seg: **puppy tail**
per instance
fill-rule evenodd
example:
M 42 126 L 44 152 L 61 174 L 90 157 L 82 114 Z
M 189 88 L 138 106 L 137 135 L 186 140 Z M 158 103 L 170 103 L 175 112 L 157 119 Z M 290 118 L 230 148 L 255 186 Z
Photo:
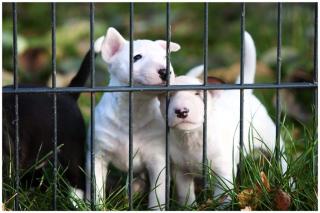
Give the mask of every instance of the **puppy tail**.
M 256 66 L 256 50 L 254 42 L 251 36 L 248 32 L 245 32 L 244 35 L 244 83 L 246 84 L 250 84 L 254 83 L 255 74 Z M 236 81 L 237 84 L 241 83 L 240 82 L 240 75 L 239 75 Z
M 84 86 L 86 82 L 90 72 L 91 62 L 91 51 L 89 50 L 86 54 L 85 58 L 83 60 L 79 70 L 75 77 L 72 79 L 68 87 L 80 87 Z M 76 100 L 79 98 L 80 94 L 81 93 L 70 93 L 70 97 L 71 96 Z M 96 54 L 94 54 L 94 59 L 96 56 Z
M 86 82 L 91 69 L 91 50 L 89 50 L 83 60 L 79 70 L 77 74 L 71 81 L 68 87 L 80 87 L 84 86 Z M 94 59 L 96 58 L 97 52 L 98 54 L 101 50 L 102 43 L 104 39 L 104 36 L 98 38 L 95 43 L 94 46 Z M 80 93 L 71 93 L 70 95 L 76 100 L 78 100 Z
M 203 65 L 199 65 L 189 70 L 186 75 L 192 77 L 198 78 L 199 77 L 203 74 L 204 70 L 204 65 L 202 64 Z

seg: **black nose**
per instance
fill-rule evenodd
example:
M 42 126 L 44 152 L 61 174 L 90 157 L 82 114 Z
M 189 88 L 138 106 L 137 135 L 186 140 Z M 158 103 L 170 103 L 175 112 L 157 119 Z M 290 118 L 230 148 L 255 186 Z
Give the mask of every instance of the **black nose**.
M 183 119 L 187 117 L 188 115 L 189 109 L 185 108 L 181 109 L 175 109 L 175 112 L 178 118 L 182 118 Z
M 167 78 L 167 70 L 165 69 L 159 69 L 158 72 L 160 77 L 164 82 Z

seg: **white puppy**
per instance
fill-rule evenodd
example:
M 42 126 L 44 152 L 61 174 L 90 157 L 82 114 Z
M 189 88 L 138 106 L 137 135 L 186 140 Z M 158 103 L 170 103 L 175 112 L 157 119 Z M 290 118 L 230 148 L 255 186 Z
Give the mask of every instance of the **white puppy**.
M 204 110 L 203 91 L 179 91 L 171 93 L 168 111 L 168 123 L 172 130 L 170 133 L 170 154 L 173 162 L 176 175 L 176 181 L 179 203 L 192 205 L 195 201 L 194 186 L 193 179 L 195 174 L 201 174 L 202 165 L 203 133 Z M 207 151 L 208 161 L 211 168 L 219 177 L 223 179 L 227 187 L 232 188 L 233 180 L 233 171 L 235 175 L 239 159 L 239 113 L 240 95 L 239 90 L 213 90 L 208 92 L 207 101 Z M 253 94 L 251 90 L 245 90 L 244 95 L 244 111 L 243 136 L 244 146 L 248 152 L 249 142 L 256 148 L 265 150 L 266 146 L 272 151 L 275 146 L 275 124 L 269 116 L 265 108 Z M 254 43 L 250 35 L 246 31 L 245 36 L 244 83 L 253 83 L 255 73 L 256 55 Z M 199 79 L 189 76 L 180 76 L 175 78 L 174 84 L 179 85 L 197 85 L 202 83 Z M 214 197 L 222 196 L 223 190 L 221 186 L 217 185 L 214 189 Z M 162 114 L 165 115 L 165 98 L 160 95 L 161 109 Z M 219 83 L 216 78 L 209 78 L 208 83 Z M 198 69 L 191 71 L 189 75 L 198 75 Z M 282 165 L 286 171 L 286 163 L 283 159 Z M 267 146 L 260 142 L 263 141 Z
M 133 172 L 138 173 L 145 169 L 148 171 L 150 181 L 149 208 L 158 208 L 165 203 L 165 172 L 163 171 L 165 167 L 165 125 L 159 109 L 159 101 L 157 98 L 158 93 L 142 93 L 138 92 L 133 94 L 133 112 L 132 116 L 133 148 Z M 97 202 L 101 201 L 104 197 L 105 192 L 104 187 L 106 180 L 108 166 L 109 162 L 122 171 L 128 171 L 129 157 L 129 93 L 105 93 L 95 109 L 95 170 Z M 147 40 L 135 40 L 134 44 L 133 71 L 132 76 L 134 85 L 160 85 L 165 84 L 167 75 L 166 66 L 166 41 L 160 40 L 155 41 Z M 106 36 L 97 40 L 95 44 L 95 51 L 101 51 L 102 59 L 107 63 L 110 76 L 109 86 L 129 86 L 129 42 L 124 39 L 114 28 L 108 28 Z M 178 51 L 180 47 L 177 43 L 170 42 L 170 52 Z M 87 173 L 90 174 L 90 156 L 88 152 L 87 157 Z M 171 78 L 172 82 L 174 78 L 173 70 L 170 64 Z M 90 190 L 90 179 L 87 182 L 87 195 Z

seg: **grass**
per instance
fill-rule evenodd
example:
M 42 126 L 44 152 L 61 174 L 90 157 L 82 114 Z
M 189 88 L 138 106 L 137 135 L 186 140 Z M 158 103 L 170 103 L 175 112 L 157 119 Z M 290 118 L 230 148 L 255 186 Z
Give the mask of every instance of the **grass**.
M 283 120 L 281 129 L 283 138 L 286 140 L 286 151 L 280 154 L 287 156 L 288 169 L 283 176 L 273 153 L 269 159 L 263 155 L 250 154 L 244 159 L 241 167 L 242 173 L 240 185 L 238 177 L 235 180 L 235 184 L 233 189 L 224 188 L 224 192 L 232 198 L 232 203 L 225 205 L 220 205 L 219 200 L 212 198 L 212 189 L 218 180 L 223 186 L 225 181 L 214 175 L 213 171 L 209 171 L 208 180 L 208 191 L 201 190 L 197 197 L 197 205 L 189 206 L 180 206 L 174 199 L 176 193 L 174 189 L 174 180 L 172 183 L 172 199 L 170 203 L 171 210 L 214 210 L 218 209 L 229 210 L 238 210 L 248 206 L 256 210 L 278 210 L 284 200 L 279 199 L 279 190 L 290 196 L 291 202 L 287 210 L 317 210 L 318 206 L 317 187 L 317 174 L 314 169 L 315 152 L 318 144 L 315 131 L 304 127 L 303 137 L 305 142 L 302 148 L 296 146 L 297 142 L 291 137 L 292 133 L 292 128 L 286 127 Z M 19 191 L 20 208 L 23 210 L 50 210 L 52 202 L 52 168 L 43 169 L 44 174 L 40 185 L 36 187 L 22 186 Z M 90 202 L 82 200 L 69 192 L 69 187 L 67 182 L 62 178 L 63 170 L 59 167 L 57 199 L 58 210 L 90 210 Z M 122 173 L 122 185 L 111 192 L 101 204 L 96 206 L 96 210 L 124 210 L 128 209 L 128 203 L 126 179 L 126 175 Z M 9 210 L 13 208 L 15 192 L 13 186 L 13 180 L 9 178 L 4 178 L 3 189 L 3 201 L 5 209 Z M 143 210 L 147 209 L 147 193 L 136 193 L 134 196 L 134 210 Z M 261 176 L 262 170 L 265 175 L 264 180 Z

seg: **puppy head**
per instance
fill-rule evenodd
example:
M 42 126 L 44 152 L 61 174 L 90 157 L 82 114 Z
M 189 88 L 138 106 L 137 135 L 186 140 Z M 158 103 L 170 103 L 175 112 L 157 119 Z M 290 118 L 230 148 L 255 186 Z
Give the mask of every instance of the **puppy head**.
M 166 41 L 160 40 L 155 41 L 147 40 L 135 40 L 133 44 L 133 74 L 132 72 L 133 83 L 137 85 L 156 85 L 165 84 L 167 76 L 166 63 Z M 97 40 L 95 44 L 95 50 L 99 52 L 100 50 L 103 59 L 108 65 L 110 74 L 122 83 L 127 84 L 129 83 L 129 74 L 130 70 L 129 63 L 129 56 L 130 46 L 129 41 L 125 40 L 116 29 L 110 27 L 107 31 L 106 36 Z M 170 52 L 177 52 L 181 47 L 177 44 L 172 42 L 170 44 Z M 172 67 L 170 63 L 170 81 L 174 81 L 174 75 Z
M 197 91 L 178 91 L 170 93 L 170 97 L 168 109 L 168 123 L 169 127 L 180 130 L 184 131 L 188 131 L 196 129 L 202 126 L 204 119 L 204 101 L 203 99 L 204 95 L 202 90 Z M 186 76 L 180 76 L 175 78 L 174 85 L 200 85 L 203 83 L 197 78 Z M 166 95 L 159 95 L 161 112 L 164 118 L 166 114 Z M 222 92 L 221 90 L 208 90 L 207 95 L 207 102 L 208 106 L 211 102 L 214 95 L 215 96 Z M 208 83 L 223 83 L 223 81 L 217 78 L 213 77 L 208 77 Z

